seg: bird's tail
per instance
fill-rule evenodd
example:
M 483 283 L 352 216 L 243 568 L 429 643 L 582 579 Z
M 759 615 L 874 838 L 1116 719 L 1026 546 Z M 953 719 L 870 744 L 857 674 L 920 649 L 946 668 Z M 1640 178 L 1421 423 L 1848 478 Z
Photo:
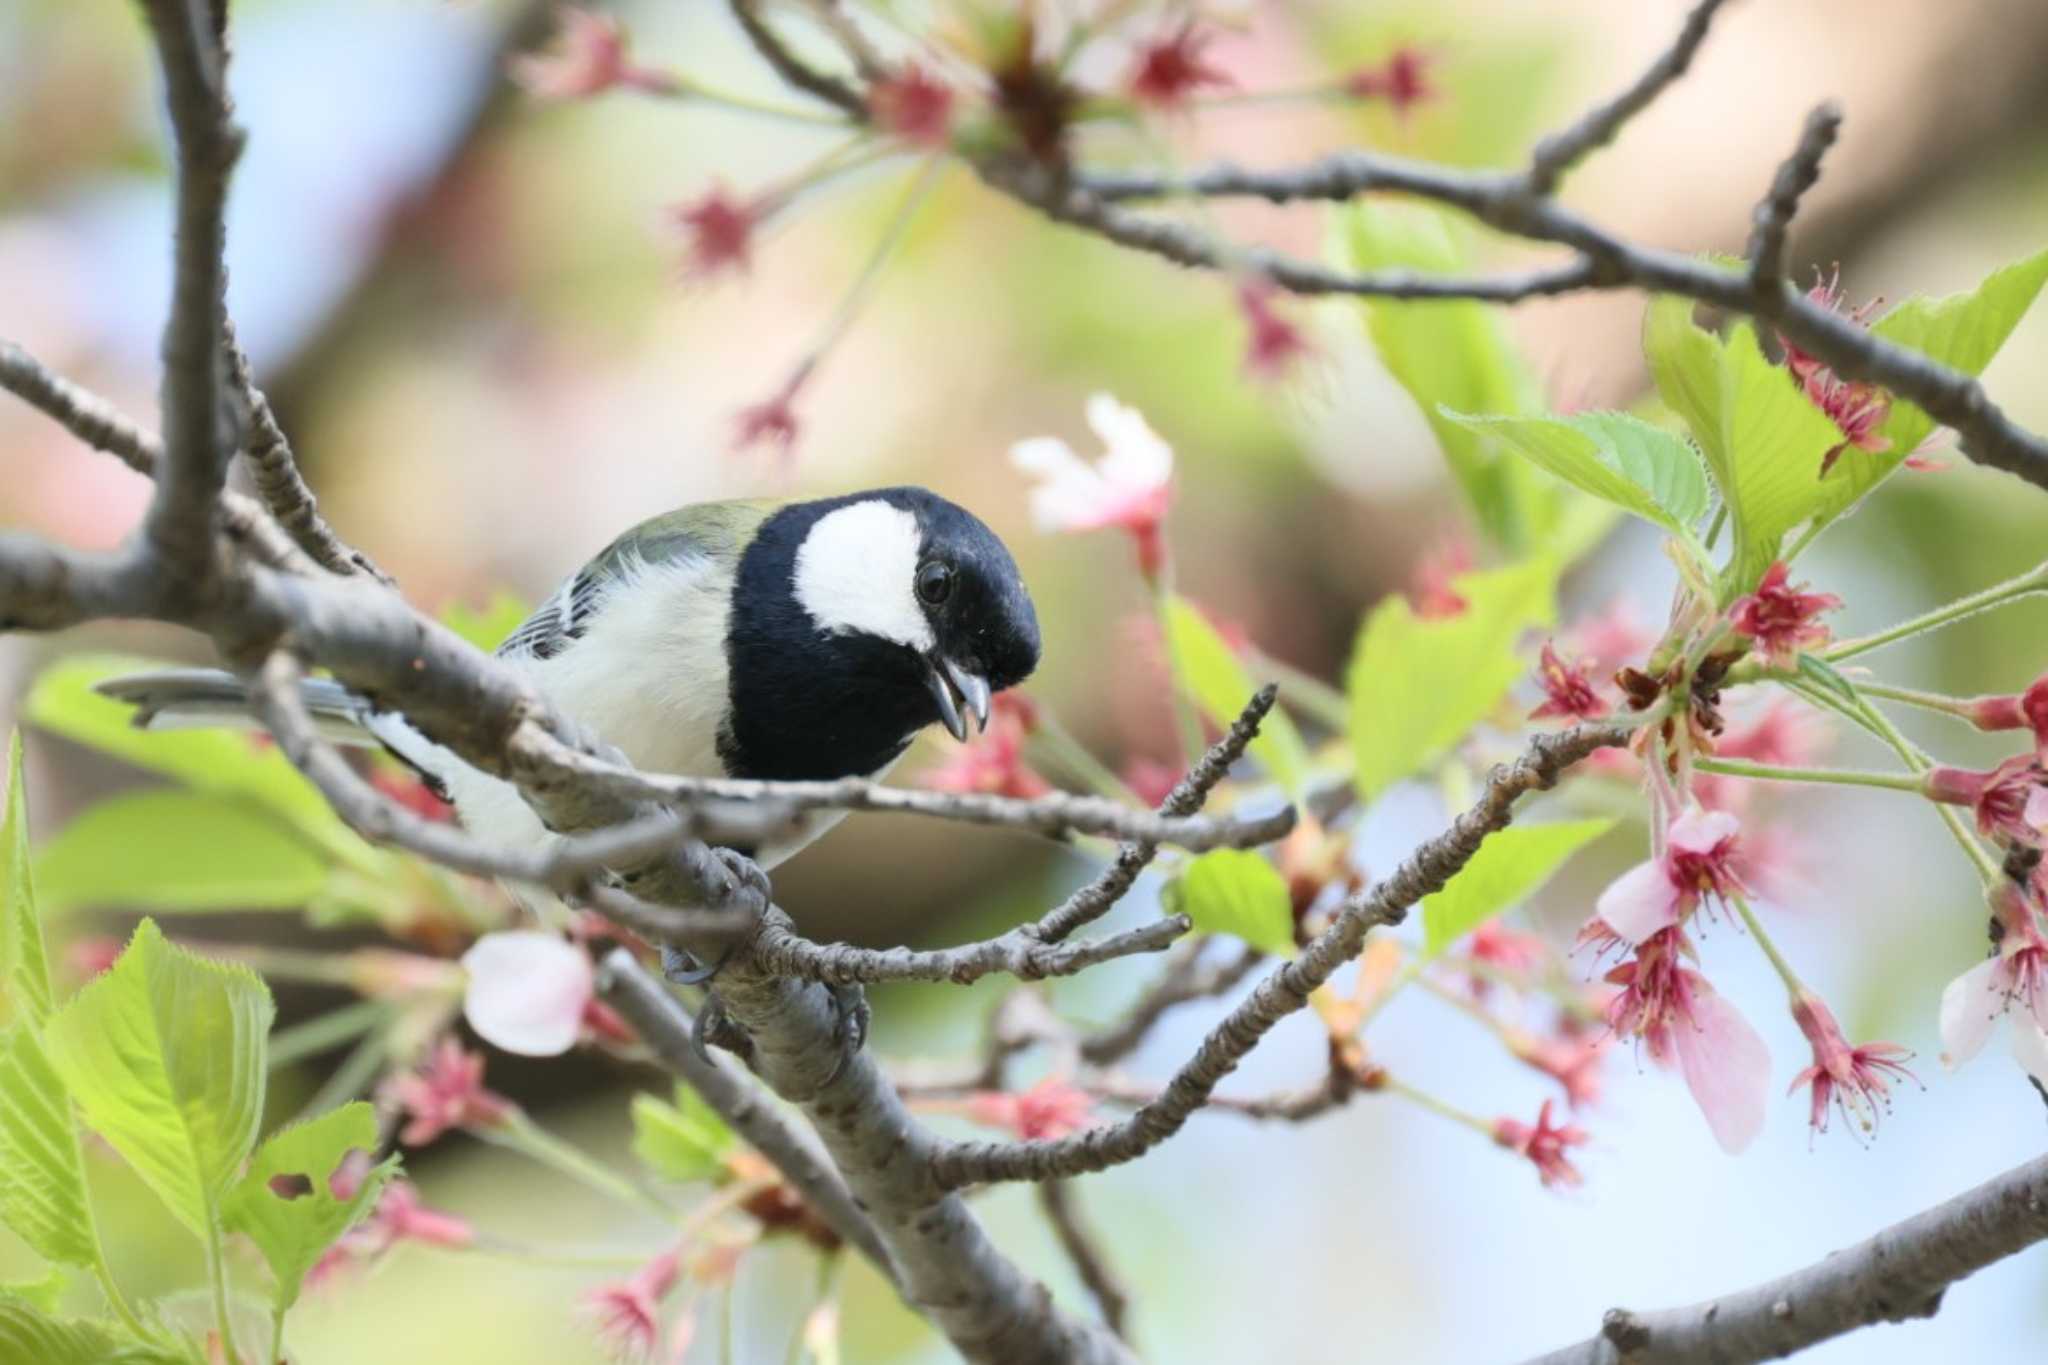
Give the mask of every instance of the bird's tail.
M 157 730 L 218 727 L 256 728 L 258 724 L 249 707 L 250 689 L 231 673 L 210 669 L 168 669 L 107 679 L 95 685 L 98 692 L 136 707 L 135 723 L 141 728 Z M 301 683 L 303 700 L 321 734 L 333 742 L 358 746 L 375 746 L 387 742 L 372 730 L 370 704 L 333 680 L 311 679 Z

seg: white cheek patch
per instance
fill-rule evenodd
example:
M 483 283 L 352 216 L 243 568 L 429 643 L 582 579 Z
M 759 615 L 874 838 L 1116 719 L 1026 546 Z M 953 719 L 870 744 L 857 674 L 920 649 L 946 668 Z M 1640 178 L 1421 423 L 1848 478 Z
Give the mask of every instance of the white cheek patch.
M 933 632 L 913 592 L 922 539 L 914 515 L 885 501 L 863 501 L 837 509 L 815 523 L 796 555 L 794 589 L 797 600 L 820 630 L 837 634 L 862 632 L 927 652 L 935 643 Z

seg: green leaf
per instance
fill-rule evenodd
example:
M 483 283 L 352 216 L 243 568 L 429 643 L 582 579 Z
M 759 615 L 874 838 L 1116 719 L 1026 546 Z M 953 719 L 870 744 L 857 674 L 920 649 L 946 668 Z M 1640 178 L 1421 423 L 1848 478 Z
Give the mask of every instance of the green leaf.
M 211 961 L 168 943 L 154 922 L 146 918 L 117 962 L 51 1017 L 44 1038 L 50 1061 L 78 1103 L 89 1126 L 106 1138 L 189 1229 L 204 1238 L 224 1194 L 233 1185 L 257 1135 L 265 1083 L 264 1044 L 274 1011 L 268 990 L 256 975 L 243 967 Z
M 0 1024 L 20 1016 L 38 1024 L 50 1013 L 52 998 L 46 954 L 32 881 L 28 842 L 28 821 L 19 732 L 10 731 L 7 749 L 7 770 L 4 815 L 0 815 Z
M 157 789 L 123 794 L 88 809 L 42 847 L 36 868 L 37 885 L 51 910 L 83 905 L 155 911 L 212 911 L 299 907 L 318 895 L 329 881 L 329 866 L 304 838 L 264 811 L 232 798 L 176 789 Z
M 1936 299 L 1921 297 L 1907 299 L 1876 322 L 1871 330 L 1878 336 L 1920 352 L 1943 365 L 1972 376 L 1982 374 L 2048 282 L 2048 248 L 1990 274 L 1973 290 Z M 1880 432 L 1891 443 L 1885 452 L 1846 451 L 1823 485 L 1815 514 L 1824 522 L 1834 519 L 1895 470 L 1935 430 L 1935 420 L 1915 404 L 1899 398 Z
M 479 609 L 459 602 L 449 604 L 440 614 L 441 623 L 484 652 L 492 652 L 530 615 L 531 607 L 516 594 L 502 589 L 494 592 Z
M 1492 432 L 1504 445 L 1581 490 L 1691 540 L 1693 526 L 1707 509 L 1711 493 L 1699 457 L 1685 440 L 1630 415 L 1614 412 L 1593 412 L 1560 417 L 1503 417 L 1467 415 L 1446 411 L 1444 416 L 1472 430 Z
M 24 704 L 24 715 L 38 726 L 206 793 L 241 798 L 279 814 L 320 849 L 369 873 L 384 869 L 385 859 L 353 833 L 275 745 L 263 744 L 250 735 L 222 729 L 144 730 L 134 726 L 132 708 L 92 691 L 94 684 L 111 677 L 163 667 L 147 659 L 106 656 L 77 656 L 60 661 L 41 673 Z
M 198 1365 L 204 1356 L 189 1344 L 165 1340 L 141 1341 L 108 1325 L 92 1321 L 58 1318 L 27 1297 L 0 1293 L 0 1365 Z
M 1177 671 L 1189 687 L 1202 713 L 1221 729 L 1233 724 L 1257 689 L 1253 679 L 1227 643 L 1195 605 L 1176 596 L 1165 605 L 1170 644 Z M 1249 750 L 1292 797 L 1300 800 L 1305 789 L 1310 764 L 1306 747 L 1290 718 L 1276 709 L 1267 714 Z
M 1853 706 L 1861 707 L 1863 703 L 1860 695 L 1853 684 L 1833 666 L 1810 652 L 1800 652 L 1797 665 L 1799 674 Z
M 1646 359 L 1661 399 L 1688 427 L 1716 480 L 1725 488 L 1728 457 L 1722 442 L 1721 407 L 1721 340 L 1693 322 L 1694 300 L 1661 294 L 1652 299 L 1646 311 L 1643 342 Z
M 1543 411 L 1541 388 L 1509 339 L 1500 311 L 1470 300 L 1375 300 L 1365 306 L 1368 330 L 1386 370 L 1413 398 L 1437 439 L 1451 471 L 1487 535 L 1514 554 L 1533 549 L 1558 516 L 1559 490 L 1543 475 L 1517 461 L 1503 461 L 1490 432 L 1474 430 L 1446 417 L 1444 411 L 1522 416 Z M 1345 217 L 1351 268 L 1363 271 L 1402 269 L 1437 275 L 1457 274 L 1469 264 L 1469 257 L 1448 214 L 1411 206 L 1368 203 L 1357 204 Z
M 17 1020 L 0 1038 L 0 1152 L 0 1220 L 46 1260 L 83 1267 L 95 1265 L 99 1253 L 69 1096 L 27 1020 Z
M 1234 935 L 1254 947 L 1276 955 L 1290 955 L 1296 950 L 1292 903 L 1285 880 L 1271 862 L 1258 853 L 1247 850 L 1218 849 L 1194 858 L 1167 888 L 1167 903 L 1176 912 L 1188 915 L 1197 930 Z
M 1556 563 L 1540 557 L 1513 567 L 1461 576 L 1454 587 L 1468 605 L 1458 616 L 1419 620 L 1404 597 L 1392 595 L 1370 613 L 1357 640 L 1347 672 L 1356 785 L 1366 801 L 1429 765 L 1492 713 L 1526 667 L 1515 646 L 1526 630 L 1555 623 Z
M 226 1228 L 249 1235 L 270 1266 L 276 1282 L 275 1306 L 283 1311 L 297 1301 L 305 1276 L 329 1248 L 373 1206 L 384 1185 L 399 1167 L 396 1155 L 368 1170 L 353 1194 L 345 1199 L 336 1197 L 330 1181 L 352 1150 L 372 1155 L 380 1142 L 374 1107 L 356 1101 L 272 1135 L 257 1152 L 245 1176 L 228 1194 L 223 1212 Z
M 21 1301 L 45 1313 L 54 1313 L 71 1281 L 71 1276 L 61 1268 L 53 1267 L 38 1280 L 0 1283 L 0 1301 L 9 1300 Z
M 662 1178 L 680 1183 L 710 1180 L 724 1169 L 723 1157 L 736 1140 L 721 1118 L 687 1085 L 677 1084 L 673 1106 L 647 1093 L 634 1096 L 631 1110 L 634 1133 L 632 1148 L 641 1161 Z
M 1463 868 L 1439 891 L 1423 900 L 1425 939 L 1422 960 L 1429 961 L 1484 922 L 1509 909 L 1539 888 L 1574 852 L 1612 828 L 1613 820 L 1601 818 L 1567 822 L 1508 826 L 1489 836 Z

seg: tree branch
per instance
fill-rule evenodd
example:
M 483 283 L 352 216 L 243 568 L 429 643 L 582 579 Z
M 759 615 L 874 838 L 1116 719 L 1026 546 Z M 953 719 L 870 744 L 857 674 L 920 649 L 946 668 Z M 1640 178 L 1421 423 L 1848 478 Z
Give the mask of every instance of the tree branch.
M 1528 1365 L 1622 1365 L 1635 1361 L 1672 1365 L 1731 1365 L 1779 1358 L 1864 1326 L 1934 1316 L 1950 1284 L 2048 1238 L 2048 1158 L 2036 1159 L 1799 1271 L 1722 1298 L 1649 1315 L 1617 1309 L 1608 1313 L 1599 1336 L 1534 1359 Z
M 1169 960 L 1160 976 L 1118 1021 L 1080 1040 L 1080 1056 L 1090 1064 L 1102 1068 L 1121 1060 L 1141 1045 L 1161 1018 L 1179 1006 L 1226 993 L 1240 983 L 1265 958 L 1263 953 L 1247 944 L 1224 961 L 1204 967 L 1198 961 L 1200 951 L 1206 944 L 1201 940 L 1187 940 L 1184 945 L 1192 950 L 1177 960 Z
M 856 122 L 866 122 L 869 114 L 866 98 L 847 82 L 819 71 L 805 62 L 794 53 L 762 16 L 760 0 L 730 0 L 730 9 L 750 43 L 782 80 L 791 86 L 840 109 Z
M 1613 99 L 1589 111 L 1571 126 L 1537 144 L 1526 175 L 1529 190 L 1536 195 L 1552 194 L 1565 174 L 1587 155 L 1611 143 L 1625 124 L 1687 72 L 1724 0 L 1698 0 L 1673 42 L 1627 89 Z
M 1028 981 L 1075 974 L 1100 963 L 1138 954 L 1160 952 L 1187 933 L 1192 924 L 1185 915 L 1174 915 L 1118 934 L 1067 944 L 1045 944 L 1030 934 L 1027 925 L 991 939 L 941 950 L 919 951 L 906 948 L 866 949 L 846 944 L 819 944 L 798 935 L 785 923 L 771 919 L 752 940 L 749 953 L 767 969 L 797 977 L 838 985 L 909 981 L 969 983 L 1002 971 Z
M 1410 906 L 1443 886 L 1474 854 L 1489 835 L 1512 821 L 1514 801 L 1526 793 L 1551 788 L 1566 769 L 1596 750 L 1625 744 L 1630 732 L 1619 726 L 1585 726 L 1535 738 L 1520 761 L 1494 770 L 1480 799 L 1442 834 L 1422 844 L 1388 879 L 1346 901 L 1330 926 L 1295 957 L 1272 972 L 1207 1037 L 1160 1094 L 1123 1122 L 1099 1126 L 1063 1139 L 1005 1143 L 978 1141 L 947 1143 L 933 1157 L 938 1180 L 953 1187 L 1007 1180 L 1038 1180 L 1096 1172 L 1137 1159 L 1179 1131 L 1194 1112 L 1209 1103 L 1215 1088 L 1280 1020 L 1305 1008 L 1311 994 L 1357 953 L 1373 927 L 1401 922 Z
M 1129 1339 L 1128 1323 L 1129 1293 L 1110 1264 L 1093 1231 L 1085 1226 L 1070 1181 L 1050 1179 L 1037 1186 L 1040 1204 L 1083 1285 L 1095 1301 L 1106 1326 L 1120 1338 Z
M 1827 101 L 1810 112 L 1795 150 L 1780 166 L 1770 190 L 1754 211 L 1754 227 L 1747 252 L 1751 284 L 1761 292 L 1779 289 L 1785 274 L 1785 251 L 1790 225 L 1801 199 L 1818 181 L 1821 161 L 1839 133 L 1843 115 L 1838 105 Z

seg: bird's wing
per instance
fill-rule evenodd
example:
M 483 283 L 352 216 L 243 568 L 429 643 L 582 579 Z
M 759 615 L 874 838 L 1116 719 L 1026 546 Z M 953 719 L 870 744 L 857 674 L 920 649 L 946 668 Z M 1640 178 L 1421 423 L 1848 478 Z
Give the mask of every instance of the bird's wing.
M 566 581 L 496 649 L 501 657 L 522 657 L 545 660 L 561 653 L 586 634 L 611 588 L 639 568 L 699 557 L 734 565 L 762 522 L 780 506 L 769 500 L 736 500 L 691 505 L 651 519 L 627 531 Z

